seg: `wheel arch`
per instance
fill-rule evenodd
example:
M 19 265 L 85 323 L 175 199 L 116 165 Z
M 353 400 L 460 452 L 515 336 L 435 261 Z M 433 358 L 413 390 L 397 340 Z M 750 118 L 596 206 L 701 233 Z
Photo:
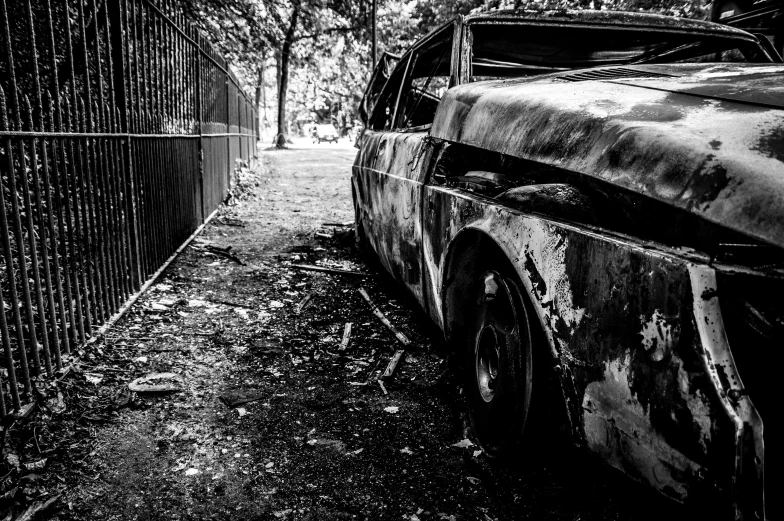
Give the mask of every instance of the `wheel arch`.
M 445 338 L 448 343 L 454 333 L 455 325 L 463 320 L 467 302 L 466 294 L 461 290 L 466 287 L 479 268 L 482 259 L 494 254 L 503 262 L 507 262 L 521 283 L 526 302 L 526 309 L 534 324 L 545 341 L 554 363 L 559 362 L 553 336 L 540 301 L 534 295 L 531 281 L 524 269 L 512 259 L 516 258 L 514 246 L 484 230 L 473 226 L 468 226 L 459 231 L 449 244 L 444 254 L 443 267 L 440 285 L 440 304 Z

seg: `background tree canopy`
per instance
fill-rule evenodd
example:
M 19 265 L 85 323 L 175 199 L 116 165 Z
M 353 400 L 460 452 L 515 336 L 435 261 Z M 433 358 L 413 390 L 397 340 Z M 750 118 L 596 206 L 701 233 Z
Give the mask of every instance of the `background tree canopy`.
M 356 123 L 358 104 L 371 68 L 371 0 L 185 0 L 183 4 L 188 13 L 219 47 L 256 99 L 259 110 L 263 139 L 271 140 L 273 135 L 303 132 L 310 122 L 331 123 L 343 131 Z M 547 0 L 535 1 L 511 0 L 378 0 L 378 52 L 401 53 L 417 39 L 458 14 L 469 14 L 472 10 L 523 7 L 542 9 L 592 9 L 642 11 L 692 18 L 707 19 L 711 5 L 701 0 Z

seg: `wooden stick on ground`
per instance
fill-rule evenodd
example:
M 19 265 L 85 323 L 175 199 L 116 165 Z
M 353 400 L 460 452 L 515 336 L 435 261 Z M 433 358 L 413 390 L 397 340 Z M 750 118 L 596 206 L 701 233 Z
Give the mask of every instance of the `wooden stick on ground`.
M 389 321 L 386 317 L 373 302 L 366 290 L 361 286 L 358 291 L 371 307 L 373 312 L 376 316 L 396 337 L 404 346 L 410 345 L 411 341 Z
M 335 274 L 367 277 L 372 275 L 368 273 L 324 267 L 322 266 L 299 264 L 291 264 L 291 268 L 298 269 L 308 271 L 313 271 L 329 273 Z
M 297 305 L 295 309 L 295 314 L 300 314 L 310 302 L 313 297 L 313 293 L 308 293 Z
M 392 377 L 395 371 L 398 364 L 402 358 L 405 352 L 403 349 L 398 349 L 394 354 L 390 360 L 388 365 L 381 377 L 381 379 L 387 379 Z
M 340 345 L 340 350 L 342 351 L 346 349 L 349 343 L 351 334 L 352 324 L 351 322 L 347 322 L 344 327 L 344 331 L 342 339 Z

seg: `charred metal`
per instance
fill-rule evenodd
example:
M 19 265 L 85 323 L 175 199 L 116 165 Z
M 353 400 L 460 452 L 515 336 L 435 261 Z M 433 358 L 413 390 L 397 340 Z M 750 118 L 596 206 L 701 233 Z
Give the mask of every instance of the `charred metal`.
M 775 414 L 766 384 L 775 378 L 769 356 L 779 361 L 784 331 L 784 306 L 770 301 L 770 289 L 784 286 L 784 87 L 780 87 L 784 67 L 747 33 L 707 23 L 630 14 L 584 13 L 503 13 L 456 20 L 417 43 L 390 72 L 388 58 L 379 65 L 387 83 L 368 87 L 367 118 L 353 175 L 358 237 L 377 255 L 382 265 L 410 291 L 462 357 L 480 373 L 486 369 L 487 332 L 504 330 L 485 315 L 514 317 L 509 347 L 495 347 L 515 380 L 509 392 L 520 401 L 522 421 L 501 430 L 522 435 L 547 386 L 557 388 L 572 441 L 635 479 L 678 501 L 716 504 L 734 519 L 778 517 L 780 506 L 765 502 L 764 468 L 774 469 L 782 463 L 774 427 L 766 426 L 767 447 L 763 442 L 762 417 Z M 556 27 L 565 34 L 650 38 L 678 43 L 677 49 L 633 59 L 608 56 L 599 68 L 573 49 L 564 48 L 552 64 L 534 52 L 537 30 Z M 748 63 L 714 63 L 700 55 L 679 55 L 694 40 L 720 54 L 730 47 Z M 481 401 L 471 419 L 480 442 L 492 450 L 505 446 L 476 424 L 486 412 Z M 512 26 L 526 26 L 533 35 L 501 47 L 493 40 Z M 501 280 L 505 304 L 483 293 L 481 280 Z M 481 81 L 493 70 L 495 81 Z M 493 394 L 479 385 L 484 399 Z

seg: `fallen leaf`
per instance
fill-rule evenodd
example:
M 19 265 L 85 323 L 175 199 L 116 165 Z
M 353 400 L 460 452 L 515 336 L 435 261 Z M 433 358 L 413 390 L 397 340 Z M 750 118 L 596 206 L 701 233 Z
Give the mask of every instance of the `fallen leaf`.
M 237 408 L 236 410 L 240 418 L 248 414 L 247 410 L 244 408 Z
M 269 306 L 271 308 L 280 308 L 284 307 L 284 304 L 283 303 L 279 301 L 273 300 L 274 301 L 270 301 Z
M 474 451 L 473 452 L 473 457 L 475 458 L 481 455 L 483 451 L 481 450 L 476 450 Z
M 474 446 L 473 442 L 470 440 L 466 438 L 452 445 L 452 447 L 462 448 L 466 448 Z
M 85 379 L 90 383 L 96 385 L 100 383 L 103 379 L 101 376 L 94 375 L 87 373 L 85 373 Z
M 398 413 L 399 409 L 399 407 L 397 406 L 390 406 L 385 408 L 384 407 L 384 411 L 391 414 L 395 414 Z
M 156 393 L 175 392 L 181 390 L 181 377 L 174 373 L 152 373 L 132 381 L 127 387 L 132 391 L 142 393 Z
M 192 476 L 200 473 L 200 471 L 198 469 L 194 468 L 190 468 L 185 471 L 185 475 L 188 476 Z

